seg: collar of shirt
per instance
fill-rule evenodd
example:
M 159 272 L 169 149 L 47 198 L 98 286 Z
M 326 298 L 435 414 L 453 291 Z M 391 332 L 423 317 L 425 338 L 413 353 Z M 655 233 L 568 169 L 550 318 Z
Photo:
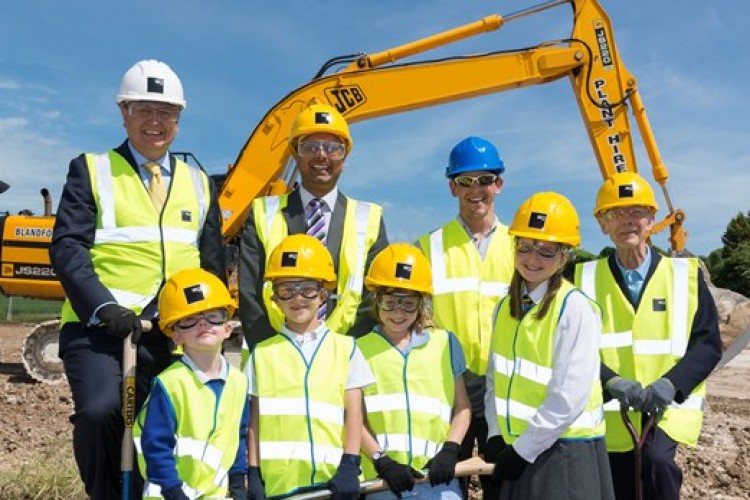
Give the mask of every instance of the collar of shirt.
M 338 196 L 338 187 L 333 187 L 335 188 L 319 199 L 323 202 L 323 214 L 332 213 L 334 207 Z M 300 184 L 299 191 L 303 208 L 306 208 L 311 201 L 316 198 L 315 196 L 308 191 Z
M 140 176 L 144 182 L 148 182 L 151 177 L 151 173 L 142 166 L 147 162 L 152 161 L 159 164 L 161 168 L 163 178 L 168 178 L 170 175 L 170 170 L 168 167 L 169 157 L 168 153 L 156 160 L 150 160 L 145 157 L 132 146 L 128 140 L 128 147 L 134 159 L 139 167 L 138 170 Z M 168 165 L 165 167 L 165 162 Z
M 615 256 L 616 263 L 624 279 L 626 279 L 626 272 L 631 271 L 637 271 L 641 281 L 644 281 L 649 269 L 652 256 L 650 247 L 648 245 L 646 248 L 646 255 L 644 261 L 635 269 L 628 269 L 623 266 L 618 257 L 616 253 Z
M 404 353 L 405 354 L 411 351 L 412 349 L 420 347 L 424 345 L 429 341 L 430 337 L 428 330 L 423 330 L 419 332 L 412 330 L 410 338 L 409 343 Z M 382 326 L 378 325 L 374 327 L 374 331 L 380 335 L 387 339 L 387 338 L 383 332 L 381 327 Z
M 204 385 L 211 380 L 222 380 L 226 381 L 228 374 L 229 366 L 224 356 L 220 357 L 222 365 L 220 371 L 220 375 L 210 378 L 201 370 L 197 366 L 187 353 L 182 355 L 181 360 L 194 372 L 196 376 Z
M 462 218 L 460 214 L 455 217 L 459 223 L 463 228 L 475 244 L 479 241 L 475 236 L 474 232 L 470 229 L 468 225 Z M 490 229 L 481 236 L 481 242 L 485 240 L 492 235 L 498 226 L 499 220 L 495 214 L 494 220 Z
M 300 334 L 289 330 L 286 325 L 282 325 L 281 333 L 291 340 L 300 347 L 311 342 L 315 342 L 319 338 L 328 331 L 328 327 L 326 326 L 325 322 L 321 322 L 321 325 L 316 329 Z
M 538 304 L 543 300 L 548 289 L 549 281 L 547 280 L 532 291 L 530 293 L 527 289 L 525 283 L 522 287 L 523 296 L 527 294 L 534 304 Z

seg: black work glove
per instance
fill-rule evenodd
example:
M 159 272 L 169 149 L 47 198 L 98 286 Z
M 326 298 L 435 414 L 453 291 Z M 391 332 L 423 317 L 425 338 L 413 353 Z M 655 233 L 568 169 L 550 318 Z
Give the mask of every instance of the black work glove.
M 228 483 L 228 496 L 233 500 L 248 500 L 248 490 L 245 484 L 246 475 L 242 473 L 229 474 Z
M 675 387 L 669 379 L 665 378 L 660 378 L 645 388 L 641 394 L 641 398 L 636 409 L 646 413 L 650 413 L 659 415 L 663 413 L 667 406 L 673 402 L 676 394 Z
M 484 457 L 485 462 L 491 463 L 495 463 L 499 454 L 507 446 L 503 439 L 501 435 L 497 435 L 492 437 L 488 440 L 485 448 Z
M 621 377 L 615 376 L 606 382 L 605 388 L 609 394 L 623 405 L 629 408 L 632 407 L 637 409 L 637 405 L 641 399 L 642 386 L 639 382 Z
M 412 490 L 415 484 L 415 479 L 420 479 L 424 477 L 422 473 L 407 465 L 398 462 L 385 455 L 374 461 L 374 465 L 379 477 L 387 482 L 390 490 L 397 496 L 401 498 L 401 492 Z
M 142 333 L 140 320 L 134 311 L 117 304 L 108 304 L 101 307 L 97 313 L 97 317 L 106 325 L 106 330 L 108 334 L 123 340 L 132 332 L 132 342 L 136 345 L 139 341 Z
M 260 473 L 260 467 L 249 466 L 248 471 L 248 500 L 266 500 L 264 486 Z
M 176 486 L 165 490 L 166 489 L 161 489 L 161 494 L 165 500 L 190 500 L 188 496 L 184 493 L 181 486 Z
M 506 480 L 515 480 L 519 478 L 529 463 L 519 455 L 512 446 L 507 446 L 499 453 L 491 479 L 492 485 L 499 486 Z
M 436 486 L 443 483 L 448 484 L 455 476 L 455 469 L 458 459 L 458 455 L 460 451 L 460 446 L 457 442 L 445 441 L 439 452 L 433 457 L 427 465 L 428 469 L 428 477 L 431 485 Z
M 358 500 L 360 493 L 359 477 L 360 471 L 359 465 L 360 461 L 360 456 L 344 453 L 342 457 L 336 473 L 328 482 L 328 486 L 331 491 L 331 500 Z

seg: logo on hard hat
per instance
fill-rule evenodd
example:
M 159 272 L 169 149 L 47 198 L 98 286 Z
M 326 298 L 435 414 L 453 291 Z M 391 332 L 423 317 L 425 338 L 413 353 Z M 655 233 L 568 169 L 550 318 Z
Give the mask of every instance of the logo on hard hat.
M 148 77 L 147 80 L 147 93 L 155 93 L 164 94 L 164 78 Z
M 530 228 L 539 229 L 543 229 L 546 222 L 547 214 L 538 212 L 531 212 L 528 225 Z
M 281 261 L 280 267 L 297 267 L 298 252 L 294 251 L 288 252 L 282 252 Z
M 634 186 L 631 184 L 624 184 L 626 185 L 622 185 L 618 186 L 618 197 L 621 198 L 633 198 L 634 196 Z
M 412 264 L 406 263 L 397 263 L 396 266 L 395 277 L 398 278 L 407 280 L 411 279 L 412 271 L 413 267 Z
M 197 302 L 205 300 L 204 290 L 200 284 L 196 284 L 184 288 L 183 291 L 187 304 L 191 304 Z
M 315 113 L 315 124 L 331 124 L 333 121 L 330 113 L 328 112 L 320 112 L 320 111 Z

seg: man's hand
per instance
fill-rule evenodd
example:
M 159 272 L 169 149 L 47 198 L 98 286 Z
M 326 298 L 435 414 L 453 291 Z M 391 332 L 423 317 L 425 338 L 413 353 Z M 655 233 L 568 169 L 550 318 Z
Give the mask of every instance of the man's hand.
M 359 455 L 345 454 L 342 455 L 340 464 L 336 473 L 328 483 L 329 488 L 331 491 L 331 498 L 334 500 L 357 500 L 360 495 L 359 475 L 360 471 L 359 464 Z
M 407 465 L 398 462 L 385 455 L 374 461 L 374 465 L 379 477 L 387 482 L 390 490 L 397 496 L 400 497 L 402 492 L 412 490 L 415 484 L 415 479 L 419 479 L 425 477 L 422 473 Z
M 132 342 L 136 345 L 139 341 L 142 333 L 140 320 L 134 311 L 117 304 L 108 304 L 101 307 L 96 316 L 106 325 L 106 329 L 108 334 L 123 340 L 132 332 Z
M 499 453 L 491 479 L 492 485 L 499 486 L 506 480 L 515 480 L 519 478 L 529 463 L 519 455 L 512 446 L 507 446 Z
M 636 406 L 641 400 L 641 394 L 643 389 L 640 383 L 636 381 L 617 376 L 615 376 L 606 382 L 605 388 L 613 398 L 617 399 L 624 406 L 636 408 Z
M 641 398 L 637 408 L 642 412 L 656 414 L 662 414 L 666 409 L 674 400 L 676 393 L 675 387 L 669 379 L 665 378 L 660 378 L 645 388 L 642 392 Z
M 455 476 L 455 469 L 460 449 L 460 445 L 456 442 L 446 441 L 443 445 L 440 450 L 432 459 L 428 464 L 429 471 L 428 475 L 431 486 L 436 486 L 443 483 L 448 484 Z

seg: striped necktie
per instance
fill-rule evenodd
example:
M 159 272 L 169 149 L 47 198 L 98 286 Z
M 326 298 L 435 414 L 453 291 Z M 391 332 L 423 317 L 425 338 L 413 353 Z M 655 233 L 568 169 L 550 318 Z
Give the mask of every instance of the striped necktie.
M 315 198 L 309 202 L 307 208 L 305 216 L 307 228 L 306 234 L 317 238 L 325 244 L 327 235 L 325 225 L 325 219 L 323 215 L 323 202 L 319 199 Z
M 533 301 L 528 294 L 525 294 L 522 298 L 522 311 L 524 315 L 534 306 L 534 302 Z
M 158 213 L 161 211 L 167 196 L 167 189 L 163 179 L 160 165 L 155 162 L 148 162 L 143 165 L 151 174 L 148 187 L 148 193 Z

